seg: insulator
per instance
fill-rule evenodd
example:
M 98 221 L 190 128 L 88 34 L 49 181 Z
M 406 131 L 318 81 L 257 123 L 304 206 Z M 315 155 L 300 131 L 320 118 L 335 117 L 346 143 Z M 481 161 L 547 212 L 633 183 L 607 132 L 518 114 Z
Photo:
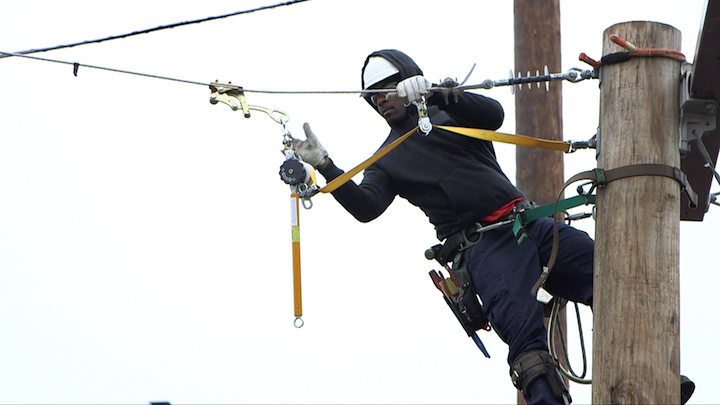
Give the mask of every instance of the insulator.
M 514 78 L 514 74 L 512 69 L 510 69 L 509 72 L 509 83 L 512 83 L 512 81 Z M 509 87 L 510 87 L 511 94 L 515 95 L 515 90 L 514 85 L 511 84 Z
M 544 67 L 544 72 L 545 76 L 549 76 L 549 72 L 548 67 L 546 64 Z M 549 81 L 547 81 L 545 82 L 546 92 L 549 92 Z

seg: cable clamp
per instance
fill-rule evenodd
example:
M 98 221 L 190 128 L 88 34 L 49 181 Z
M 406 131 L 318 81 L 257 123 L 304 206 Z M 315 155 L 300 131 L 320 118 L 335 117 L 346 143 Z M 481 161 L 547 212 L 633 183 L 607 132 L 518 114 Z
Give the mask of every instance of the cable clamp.
M 260 111 L 265 113 L 276 122 L 280 124 L 289 121 L 289 114 L 281 110 L 252 105 L 248 105 L 246 99 L 243 88 L 240 86 L 233 85 L 230 81 L 226 84 L 215 81 L 209 85 L 211 92 L 210 103 L 214 105 L 220 102 L 229 106 L 234 111 L 242 109 L 245 118 L 250 118 L 250 110 Z

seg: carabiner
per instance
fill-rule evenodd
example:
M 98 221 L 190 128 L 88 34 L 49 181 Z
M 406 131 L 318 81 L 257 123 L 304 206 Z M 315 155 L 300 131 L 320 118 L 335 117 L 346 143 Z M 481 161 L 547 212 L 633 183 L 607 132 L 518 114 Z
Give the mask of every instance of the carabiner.
M 421 132 L 422 132 L 427 136 L 432 129 L 432 124 L 429 119 L 426 101 L 425 96 L 421 96 L 421 101 L 413 101 L 413 104 L 417 107 L 419 119 L 418 120 L 418 126 Z

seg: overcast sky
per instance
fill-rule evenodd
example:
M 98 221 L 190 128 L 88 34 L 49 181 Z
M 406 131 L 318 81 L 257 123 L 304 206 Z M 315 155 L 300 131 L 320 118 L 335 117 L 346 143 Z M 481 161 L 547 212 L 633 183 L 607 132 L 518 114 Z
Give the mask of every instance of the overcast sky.
M 258 111 L 248 119 L 223 104 L 211 105 L 209 87 L 81 67 L 76 78 L 72 66 L 21 58 L 0 60 L 0 403 L 252 403 L 515 403 L 516 393 L 508 376 L 507 348 L 493 332 L 479 332 L 492 357 L 486 360 L 453 317 L 426 273 L 438 266 L 423 259 L 424 250 L 437 242 L 434 230 L 420 210 L 398 198 L 382 217 L 368 224 L 358 223 L 328 195 L 315 196 L 313 209 L 300 211 L 304 328 L 294 328 L 288 186 L 277 176 L 282 157 L 282 127 Z M 512 1 L 314 1 L 102 43 L 42 53 L 35 56 L 204 83 L 228 81 L 254 90 L 359 90 L 361 65 L 369 52 L 396 47 L 414 58 L 432 83 L 449 76 L 461 79 L 478 63 L 468 85 L 505 77 L 514 66 Z M 14 52 L 82 41 L 273 4 L 271 0 L 192 2 L 4 1 L 0 7 L 0 51 Z M 713 350 L 720 332 L 713 302 L 720 279 L 716 251 L 720 208 L 712 205 L 703 222 L 681 224 L 681 370 L 699 384 L 690 404 L 720 402 L 714 376 L 720 356 Z M 348 170 L 371 155 L 388 135 L 387 123 L 356 95 L 287 95 L 247 93 L 248 104 L 287 111 L 291 134 L 303 138 L 302 123 L 308 121 L 338 166 Z M 682 32 L 682 50 L 692 62 L 704 1 L 608 1 L 600 2 L 561 2 L 563 70 L 589 67 L 576 59 L 582 51 L 599 60 L 603 31 L 617 23 L 634 20 L 660 21 Z M 565 139 L 588 140 L 598 127 L 598 82 L 562 83 Z M 507 88 L 477 91 L 501 102 L 507 114 L 501 132 L 514 133 L 514 97 Z M 593 150 L 566 155 L 566 177 L 596 167 Z M 498 158 L 509 178 L 515 179 L 515 147 L 497 144 Z M 590 403 L 590 387 L 571 384 L 574 403 Z M 592 345 L 592 314 L 582 309 L 589 353 Z M 570 348 L 575 369 L 582 369 L 575 333 Z M 593 236 L 592 219 L 575 223 Z

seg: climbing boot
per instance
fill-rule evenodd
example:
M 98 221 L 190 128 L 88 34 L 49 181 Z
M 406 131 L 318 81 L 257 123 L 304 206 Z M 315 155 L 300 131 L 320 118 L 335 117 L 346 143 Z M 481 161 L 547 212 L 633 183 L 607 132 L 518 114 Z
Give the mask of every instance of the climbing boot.
M 687 377 L 681 374 L 681 404 L 685 404 L 690 398 L 693 394 L 695 389 L 695 384 Z

